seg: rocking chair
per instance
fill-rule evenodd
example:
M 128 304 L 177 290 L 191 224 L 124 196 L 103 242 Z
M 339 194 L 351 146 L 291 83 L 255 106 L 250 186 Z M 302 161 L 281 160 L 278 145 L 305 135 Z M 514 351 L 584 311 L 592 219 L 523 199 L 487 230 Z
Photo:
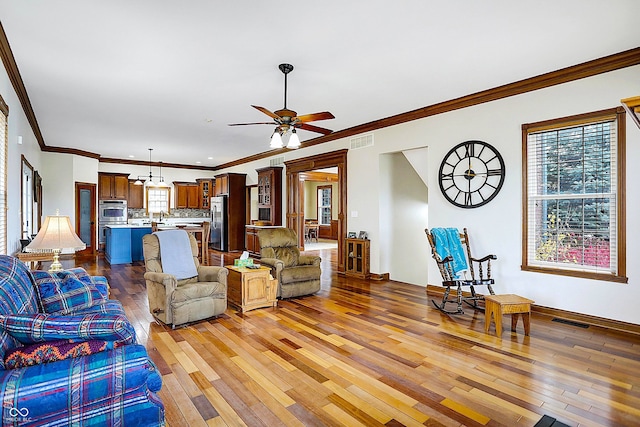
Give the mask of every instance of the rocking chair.
M 432 250 L 432 255 L 436 262 L 442 277 L 442 284 L 445 288 L 441 304 L 432 299 L 433 305 L 445 314 L 463 314 L 462 301 L 475 309 L 484 310 L 484 307 L 478 306 L 478 301 L 484 300 L 484 296 L 476 293 L 475 286 L 486 286 L 490 294 L 495 295 L 492 286 L 495 282 L 491 277 L 491 260 L 497 260 L 496 255 L 488 255 L 478 259 L 471 256 L 468 234 L 465 227 L 462 233 L 449 229 L 443 231 L 453 231 L 450 235 L 459 237 L 460 242 L 466 249 L 466 254 L 462 253 L 459 255 L 467 259 L 461 260 L 463 264 L 467 261 L 468 275 L 466 270 L 463 278 L 459 277 L 453 256 L 449 254 L 443 258 L 436 251 L 436 238 L 432 230 L 424 229 Z M 457 303 L 457 310 L 446 310 L 446 303 Z M 452 286 L 456 288 L 456 298 L 449 299 Z M 462 287 L 469 287 L 470 296 L 463 295 Z

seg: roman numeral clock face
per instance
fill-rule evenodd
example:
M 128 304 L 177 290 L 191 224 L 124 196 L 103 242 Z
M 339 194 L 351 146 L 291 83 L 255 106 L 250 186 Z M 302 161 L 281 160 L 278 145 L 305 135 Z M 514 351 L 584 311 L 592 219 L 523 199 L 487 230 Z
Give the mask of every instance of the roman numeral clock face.
M 439 172 L 439 182 L 440 188 L 445 198 L 454 205 L 463 208 L 475 208 L 485 205 L 497 195 L 503 184 L 505 176 L 505 168 L 503 158 L 494 147 L 487 143 L 473 140 L 461 143 L 450 150 L 442 161 Z

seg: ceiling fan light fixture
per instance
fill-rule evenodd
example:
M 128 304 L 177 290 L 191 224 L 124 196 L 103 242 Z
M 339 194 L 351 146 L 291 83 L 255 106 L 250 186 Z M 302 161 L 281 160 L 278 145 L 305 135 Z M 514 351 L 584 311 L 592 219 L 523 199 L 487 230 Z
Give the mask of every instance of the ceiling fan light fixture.
M 300 141 L 295 129 L 292 129 L 292 132 L 289 139 L 287 146 L 287 148 L 292 149 L 296 149 L 300 147 Z
M 274 149 L 283 147 L 282 138 L 280 134 L 278 129 L 275 130 L 271 138 L 270 148 Z

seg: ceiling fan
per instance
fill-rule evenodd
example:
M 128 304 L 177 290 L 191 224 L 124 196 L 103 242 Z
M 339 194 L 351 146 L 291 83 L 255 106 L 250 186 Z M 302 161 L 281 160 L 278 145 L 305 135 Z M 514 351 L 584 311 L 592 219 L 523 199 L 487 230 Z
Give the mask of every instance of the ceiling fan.
M 277 126 L 274 132 L 274 137 L 278 135 L 280 147 L 282 146 L 280 137 L 289 131 L 294 135 L 297 128 L 314 132 L 320 133 L 324 135 L 330 134 L 332 131 L 328 129 L 309 124 L 309 122 L 331 119 L 335 118 L 331 112 L 321 112 L 303 115 L 298 116 L 296 112 L 287 108 L 287 75 L 295 68 L 290 64 L 280 64 L 279 68 L 284 75 L 284 108 L 273 112 L 263 107 L 254 105 L 252 107 L 273 118 L 273 122 L 237 123 L 228 126 L 236 126 L 266 124 L 271 125 L 275 124 Z M 272 139 L 272 148 L 278 148 L 277 142 L 275 145 Z M 297 145 L 299 146 L 299 141 L 296 134 Z M 288 147 L 295 148 L 289 142 Z

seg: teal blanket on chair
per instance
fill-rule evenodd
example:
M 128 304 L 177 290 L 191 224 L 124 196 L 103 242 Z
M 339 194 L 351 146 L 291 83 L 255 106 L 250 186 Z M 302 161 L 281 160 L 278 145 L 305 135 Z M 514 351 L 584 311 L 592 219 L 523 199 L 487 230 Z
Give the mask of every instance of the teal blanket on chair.
M 433 228 L 431 231 L 435 241 L 436 253 L 443 259 L 450 255 L 453 259 L 452 268 L 455 275 L 459 278 L 462 272 L 468 270 L 468 266 L 464 250 L 460 238 L 459 231 L 455 228 Z

